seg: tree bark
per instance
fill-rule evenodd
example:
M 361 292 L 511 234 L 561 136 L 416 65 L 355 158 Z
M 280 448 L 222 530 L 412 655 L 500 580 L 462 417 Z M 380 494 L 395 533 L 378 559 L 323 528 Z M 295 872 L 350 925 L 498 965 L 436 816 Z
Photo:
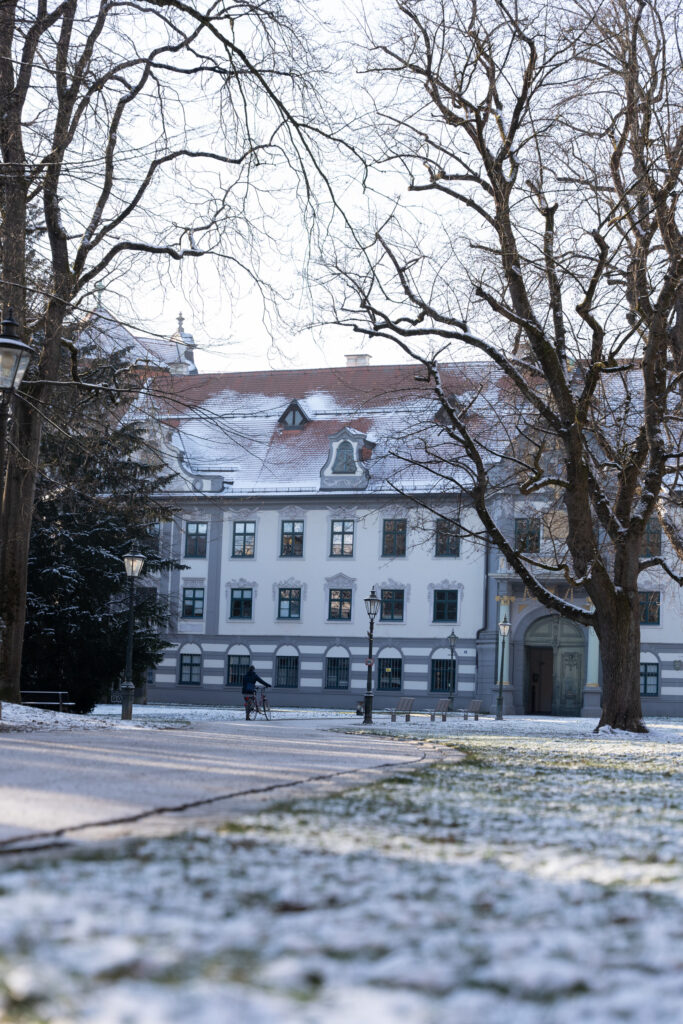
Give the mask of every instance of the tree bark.
M 600 656 L 602 668 L 602 688 L 603 700 L 602 713 L 596 731 L 606 725 L 613 728 L 633 732 L 648 732 L 642 720 L 640 692 L 640 608 L 637 589 L 617 595 L 613 608 L 604 609 L 601 605 L 596 606 L 596 630 L 600 643 Z

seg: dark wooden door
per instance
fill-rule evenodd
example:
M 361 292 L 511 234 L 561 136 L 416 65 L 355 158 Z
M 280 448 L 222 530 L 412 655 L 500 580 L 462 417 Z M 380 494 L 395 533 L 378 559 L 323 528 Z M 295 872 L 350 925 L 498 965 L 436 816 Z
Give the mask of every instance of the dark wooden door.
M 529 673 L 526 706 L 526 713 L 530 714 L 551 715 L 553 711 L 553 667 L 554 653 L 552 647 L 527 647 L 528 657 L 528 669 Z

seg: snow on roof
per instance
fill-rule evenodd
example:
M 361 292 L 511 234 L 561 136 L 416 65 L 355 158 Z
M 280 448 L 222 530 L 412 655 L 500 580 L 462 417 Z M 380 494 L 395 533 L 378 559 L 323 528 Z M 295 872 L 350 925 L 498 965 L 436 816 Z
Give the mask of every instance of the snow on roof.
M 132 364 L 166 370 L 176 374 L 197 375 L 193 353 L 196 346 L 192 335 L 183 330 L 182 315 L 178 319 L 178 330 L 168 338 L 146 336 L 134 334 L 100 303 L 95 310 L 88 315 L 78 340 L 79 349 L 92 348 L 100 355 L 124 353 Z
M 232 491 L 271 493 L 293 490 L 319 492 L 321 470 L 328 459 L 331 439 L 344 428 L 352 428 L 372 443 L 358 453 L 370 474 L 368 491 L 388 490 L 392 484 L 410 490 L 433 489 L 436 478 L 425 469 L 424 437 L 430 435 L 432 444 L 454 448 L 454 444 L 434 421 L 439 406 L 429 387 L 417 377 L 419 369 L 412 365 L 396 365 L 202 374 L 190 377 L 156 377 L 150 382 L 149 395 L 159 417 L 170 428 L 169 443 L 182 452 L 185 473 L 222 475 Z M 448 390 L 473 400 L 473 415 L 496 402 L 487 392 L 499 385 L 499 373 L 489 362 L 447 365 L 442 371 Z M 278 421 L 294 400 L 304 409 L 311 422 L 296 430 L 288 429 Z M 482 423 L 488 423 L 489 417 L 481 414 Z

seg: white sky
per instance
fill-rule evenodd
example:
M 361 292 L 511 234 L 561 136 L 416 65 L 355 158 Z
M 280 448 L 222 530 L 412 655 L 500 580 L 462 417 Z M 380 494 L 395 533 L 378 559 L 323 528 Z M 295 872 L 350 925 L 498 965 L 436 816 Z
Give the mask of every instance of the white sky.
M 390 342 L 367 339 L 351 330 L 324 323 L 330 314 L 323 308 L 312 309 L 303 279 L 305 239 L 295 208 L 279 210 L 275 228 L 293 252 L 278 252 L 275 241 L 270 252 L 263 254 L 261 276 L 284 296 L 279 308 L 286 324 L 267 322 L 260 294 L 245 275 L 229 281 L 221 280 L 219 269 L 207 257 L 161 268 L 151 266 L 144 280 L 138 277 L 108 284 L 103 303 L 135 332 L 170 336 L 177 328 L 177 314 L 184 314 L 184 329 L 193 335 L 198 348 L 195 357 L 199 372 L 343 366 L 346 353 L 369 352 L 373 365 L 408 361 L 401 351 Z M 323 16 L 334 21 L 338 31 L 358 38 L 357 20 L 362 0 L 319 0 L 317 7 Z M 355 185 L 339 184 L 356 216 L 364 217 L 368 201 L 359 187 L 349 202 L 349 194 L 355 192 Z M 405 192 L 405 184 L 396 177 L 391 189 Z M 334 165 L 325 169 L 334 176 L 344 173 Z M 161 284 L 156 276 L 160 268 L 166 277 Z

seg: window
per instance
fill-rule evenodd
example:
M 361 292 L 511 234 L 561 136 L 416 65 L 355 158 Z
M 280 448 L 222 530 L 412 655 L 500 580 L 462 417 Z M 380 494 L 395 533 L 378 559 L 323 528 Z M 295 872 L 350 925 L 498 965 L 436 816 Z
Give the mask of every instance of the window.
M 301 557 L 303 554 L 303 537 L 304 525 L 303 521 L 286 520 L 282 522 L 281 537 L 281 557 Z
M 383 533 L 382 556 L 387 557 L 405 556 L 406 552 L 406 519 L 383 520 Z
M 434 600 L 433 621 L 438 622 L 456 622 L 458 610 L 458 590 L 434 590 Z
M 280 588 L 278 602 L 278 618 L 283 619 L 300 619 L 301 588 Z
M 435 553 L 436 557 L 459 557 L 460 553 L 460 533 L 458 524 L 448 520 L 442 519 L 436 521 L 435 542 Z
M 639 592 L 640 612 L 640 624 L 655 625 L 660 625 L 660 592 L 652 591 Z
M 652 663 L 640 663 L 640 692 L 641 696 L 646 696 L 657 695 L 659 690 L 659 665 Z
M 402 621 L 404 612 L 404 591 L 392 589 L 381 589 L 381 612 L 380 617 L 382 621 Z
M 227 676 L 227 686 L 241 688 L 244 676 L 250 663 L 250 659 L 248 655 L 228 655 Z
M 453 692 L 455 689 L 455 659 L 433 659 L 431 663 L 431 683 L 430 688 L 432 692 Z
M 326 659 L 325 687 L 335 689 L 347 689 L 349 685 L 349 659 L 344 657 L 332 657 Z
M 540 550 L 540 519 L 536 518 L 515 518 L 515 548 L 518 552 L 527 553 L 538 553 Z
M 233 557 L 237 557 L 250 558 L 254 557 L 255 547 L 255 523 L 252 521 L 240 521 L 234 523 L 233 532 L 233 542 L 232 553 Z
M 202 618 L 204 613 L 204 588 L 183 588 L 182 618 Z
M 179 683 L 197 685 L 201 683 L 201 654 L 181 654 L 180 659 L 180 670 Z
M 350 620 L 351 616 L 351 611 L 352 591 L 349 589 L 330 589 L 329 596 L 329 609 L 328 618 L 331 620 Z
M 400 690 L 402 681 L 402 662 L 401 658 L 380 658 L 378 661 L 378 690 Z
M 299 661 L 298 656 L 278 656 L 276 659 L 276 672 L 274 685 L 277 687 L 296 688 L 298 684 Z
M 292 404 L 286 411 L 280 420 L 280 424 L 287 429 L 295 429 L 303 427 L 307 421 L 305 416 L 297 404 Z
M 354 520 L 332 520 L 331 537 L 331 544 L 330 555 L 336 557 L 349 557 L 353 555 L 354 532 Z
M 341 475 L 347 475 L 356 473 L 356 464 L 352 445 L 347 439 L 340 442 L 337 448 L 334 462 L 331 471 L 332 474 Z
M 662 534 L 661 525 L 658 519 L 650 519 L 646 525 L 643 537 L 641 550 L 644 557 L 649 557 L 661 555 L 662 545 Z
M 230 619 L 251 619 L 252 615 L 252 588 L 231 588 L 230 615 Z
M 207 536 L 208 524 L 204 522 L 187 522 L 186 527 L 185 550 L 185 557 L 206 557 L 207 545 Z

